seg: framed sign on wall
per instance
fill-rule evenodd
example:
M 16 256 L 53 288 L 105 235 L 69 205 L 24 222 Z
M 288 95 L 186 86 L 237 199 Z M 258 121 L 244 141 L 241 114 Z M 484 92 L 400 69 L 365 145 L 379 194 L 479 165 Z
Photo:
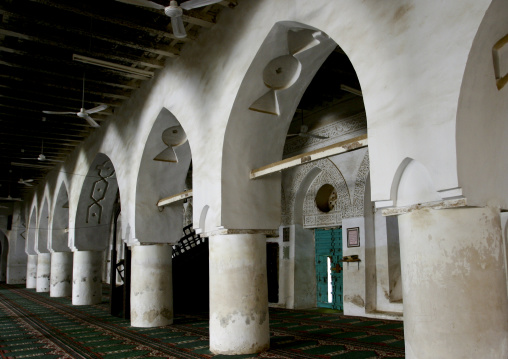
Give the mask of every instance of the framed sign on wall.
M 352 228 L 348 228 L 347 231 L 347 247 L 359 247 L 360 245 L 359 227 L 354 227 Z

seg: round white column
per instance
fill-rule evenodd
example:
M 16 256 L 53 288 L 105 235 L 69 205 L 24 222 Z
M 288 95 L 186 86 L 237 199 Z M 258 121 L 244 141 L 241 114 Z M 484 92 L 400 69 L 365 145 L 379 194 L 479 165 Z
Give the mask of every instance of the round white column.
M 71 296 L 72 292 L 72 283 L 73 261 L 73 252 L 55 252 L 51 254 L 51 263 L 50 286 L 50 297 L 62 297 Z
M 74 251 L 73 266 L 72 303 L 74 305 L 86 305 L 97 304 L 101 302 L 102 298 L 102 251 Z
M 172 277 L 172 247 L 167 244 L 158 244 L 154 245 L 146 245 L 132 246 L 131 263 L 131 294 L 130 299 L 131 307 L 130 311 L 131 315 L 131 325 L 134 327 L 156 327 L 168 325 L 173 323 L 173 300 Z M 192 285 L 191 279 L 188 285 Z
M 407 359 L 464 358 L 508 358 L 508 304 L 499 210 L 488 208 L 462 208 L 438 210 L 423 209 L 399 216 L 401 266 L 403 283 L 405 350 Z
M 28 288 L 35 289 L 37 285 L 37 255 L 28 255 L 27 262 L 27 266 L 26 287 Z
M 268 297 L 266 265 L 266 236 L 262 234 L 232 234 L 212 236 L 209 241 L 210 295 L 210 350 L 217 354 L 250 354 L 260 352 L 269 349 L 269 330 Z
M 50 268 L 51 257 L 50 253 L 40 253 L 37 257 L 37 269 L 36 292 L 49 292 L 50 286 L 50 272 L 51 266 Z

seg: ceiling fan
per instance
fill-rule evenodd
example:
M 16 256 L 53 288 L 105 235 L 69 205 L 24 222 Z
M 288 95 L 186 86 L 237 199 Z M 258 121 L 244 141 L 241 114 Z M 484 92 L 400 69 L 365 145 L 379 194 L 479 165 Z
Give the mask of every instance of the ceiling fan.
M 84 108 L 85 82 L 85 76 L 83 76 L 83 83 L 82 100 L 82 104 L 81 108 L 79 112 L 69 112 L 47 111 L 41 111 L 46 114 L 61 115 L 76 115 L 81 118 L 85 119 L 89 124 L 92 127 L 96 128 L 101 126 L 89 115 L 91 114 L 99 112 L 104 110 L 108 108 L 108 105 L 102 104 L 96 107 L 89 109 L 88 110 Z
M 301 124 L 299 133 L 293 134 L 287 134 L 286 136 L 287 138 L 299 136 L 308 138 L 311 137 L 319 139 L 328 139 L 328 137 L 326 136 L 322 136 L 309 133 L 308 132 L 308 126 L 304 124 L 303 114 L 303 110 L 301 113 Z
M 20 184 L 22 184 L 30 187 L 34 185 L 31 184 L 31 182 L 35 181 L 32 179 L 23 180 L 21 177 L 20 180 L 17 182 Z
M 33 160 L 35 159 L 42 162 L 55 162 L 62 163 L 65 161 L 51 159 L 47 158 L 43 153 L 43 141 L 42 139 L 41 152 L 37 158 L 22 158 L 20 159 L 27 160 Z
M 123 3 L 141 6 L 159 10 L 163 10 L 166 15 L 171 18 L 171 22 L 174 36 L 178 38 L 184 38 L 187 36 L 182 17 L 183 10 L 181 9 L 188 10 L 218 3 L 223 0 L 191 0 L 183 2 L 179 6 L 177 1 L 173 0 L 170 3 L 167 7 L 148 0 L 115 0 Z

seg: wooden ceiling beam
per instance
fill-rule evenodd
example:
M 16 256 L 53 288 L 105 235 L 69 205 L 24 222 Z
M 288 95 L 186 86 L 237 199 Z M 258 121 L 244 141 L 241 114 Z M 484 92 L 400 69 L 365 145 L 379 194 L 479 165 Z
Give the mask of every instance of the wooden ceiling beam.
M 70 110 L 78 112 L 82 105 L 82 95 L 78 95 L 74 97 L 70 97 L 58 94 L 54 94 L 50 92 L 40 92 L 32 91 L 6 86 L 0 84 L 0 96 L 2 96 L 2 89 L 5 89 L 9 95 L 16 96 L 16 99 L 21 99 L 25 98 L 30 101 L 34 101 L 29 98 L 45 99 L 41 102 L 47 103 L 51 106 L 57 106 L 61 103 L 68 102 Z M 87 103 L 98 104 L 105 104 L 111 107 L 118 107 L 122 104 L 118 102 L 107 101 L 103 98 L 97 99 L 90 99 L 90 96 L 85 96 L 85 106 Z
M 57 4 L 52 1 L 42 0 L 31 0 L 41 4 L 77 14 L 88 17 L 105 22 L 124 27 L 137 30 L 158 36 L 165 37 L 173 39 L 177 39 L 178 41 L 185 42 L 191 41 L 193 39 L 185 38 L 177 38 L 170 32 L 157 29 L 129 21 L 118 18 L 114 18 L 107 16 L 102 15 L 97 12 L 92 12 L 75 7 L 62 4 Z
M 41 120 L 46 117 L 46 121 L 52 127 L 60 127 L 72 131 L 82 131 L 84 127 L 89 128 L 89 125 L 84 122 L 79 121 L 78 117 L 72 118 L 67 116 L 63 116 L 57 120 L 56 116 L 51 118 L 37 110 L 29 110 L 25 108 L 19 108 L 12 106 L 4 105 L 0 104 L 0 120 L 11 118 L 15 121 L 22 121 L 28 125 L 33 125 L 37 126 L 39 122 L 45 122 Z M 31 113 L 27 118 L 27 112 Z
M 38 105 L 41 112 L 41 116 L 43 116 L 42 111 L 44 110 L 59 111 L 78 112 L 81 107 L 81 100 L 77 99 L 71 100 L 63 99 L 53 96 L 45 96 L 55 98 L 55 100 L 49 99 L 43 99 L 35 100 L 32 98 L 25 95 L 28 91 L 24 94 L 17 91 L 7 91 L 8 94 L 3 94 L 0 87 L 0 99 L 7 99 L 25 103 L 23 106 L 29 106 Z M 86 101 L 86 103 L 95 105 L 106 104 L 110 107 L 117 107 L 121 105 L 119 103 L 94 101 Z M 104 110 L 99 114 L 105 116 L 111 115 L 114 113 L 108 110 Z
M 151 53 L 174 58 L 180 56 L 177 50 L 173 48 L 166 48 L 166 46 L 161 46 L 157 48 L 147 44 L 146 45 L 132 41 L 116 39 L 96 32 L 88 32 L 81 30 L 60 26 L 56 24 L 46 23 L 39 20 L 24 17 L 30 21 L 35 21 L 42 26 L 53 31 L 64 31 L 70 34 L 78 35 L 110 43 L 114 45 Z M 30 34 L 25 32 L 29 31 L 25 28 L 23 29 L 24 33 L 19 32 L 16 27 L 10 26 L 4 23 L 0 29 L 0 34 L 7 36 L 13 37 L 27 41 L 30 41 L 51 46 L 62 46 L 73 47 L 60 40 L 59 42 L 46 38 L 42 38 L 36 34 Z M 38 29 L 37 33 L 48 33 L 42 29 Z M 17 14 L 12 14 L 12 16 L 21 16 Z M 82 48 L 78 51 L 86 50 Z
M 71 144 L 73 143 L 74 145 L 83 142 L 79 140 L 68 139 L 64 139 L 56 137 L 41 136 L 40 134 L 37 134 L 29 137 L 32 139 L 38 139 L 42 141 L 43 139 L 46 143 L 46 140 L 55 141 L 61 141 L 62 145 L 67 144 Z M 15 137 L 19 137 L 23 138 L 27 136 L 22 134 L 10 133 L 9 136 Z
M 95 69 L 95 72 L 105 75 L 106 80 L 97 80 L 89 77 L 87 81 L 99 84 L 131 90 L 135 90 L 139 88 L 138 84 L 132 82 L 132 80 L 146 80 L 146 78 L 130 74 L 121 74 L 116 71 L 105 69 Z M 53 77 L 57 77 L 66 79 L 83 81 L 83 76 L 79 77 L 71 74 L 48 70 L 40 67 L 34 67 L 17 63 L 15 59 L 10 60 L 0 60 L 0 65 L 21 70 L 22 71 L 29 71 L 38 74 L 42 74 Z M 117 77 L 131 78 L 131 82 L 122 83 L 112 82 L 113 74 Z M 83 73 L 84 66 L 79 63 L 75 64 L 75 73 L 79 72 Z
M 10 128 L 10 123 L 14 126 L 19 127 L 19 123 L 23 123 L 23 126 L 27 126 L 33 129 L 41 130 L 48 129 L 52 130 L 63 131 L 71 136 L 75 135 L 86 136 L 90 134 L 90 126 L 84 123 L 83 125 L 78 127 L 71 123 L 69 125 L 61 124 L 55 121 L 51 122 L 46 121 L 44 122 L 40 121 L 36 121 L 19 118 L 12 116 L 0 115 L 0 122 L 1 126 L 6 128 Z
M 82 89 L 75 88 L 63 85 L 58 84 L 46 83 L 43 84 L 20 78 L 2 74 L 0 76 L 3 80 L 2 84 L 0 86 L 7 88 L 18 89 L 18 87 L 29 87 L 33 88 L 36 87 L 44 93 L 48 93 L 45 90 L 51 89 L 64 91 L 65 93 L 72 92 L 77 92 L 80 98 L 82 95 Z M 85 94 L 90 94 L 102 97 L 106 97 L 121 100 L 127 100 L 131 97 L 120 94 L 95 91 L 89 89 L 89 87 L 85 89 Z

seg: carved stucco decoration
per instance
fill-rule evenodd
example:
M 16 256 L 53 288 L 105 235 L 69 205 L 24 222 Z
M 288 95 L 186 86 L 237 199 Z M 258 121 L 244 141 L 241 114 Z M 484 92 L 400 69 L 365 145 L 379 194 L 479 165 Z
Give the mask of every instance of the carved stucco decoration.
M 360 217 L 364 216 L 364 204 L 366 184 L 370 169 L 369 154 L 367 150 L 357 173 L 354 192 L 353 203 L 353 217 Z
M 108 179 L 112 178 L 115 174 L 115 170 L 111 161 L 107 160 L 102 165 L 98 165 L 96 168 L 99 179 L 93 183 L 90 197 L 92 202 L 87 208 L 86 223 L 101 224 L 101 220 L 103 209 L 101 202 L 106 196 L 107 191 L 109 187 Z
M 365 111 L 356 115 L 336 121 L 328 125 L 309 132 L 309 133 L 329 138 L 325 139 L 321 139 L 310 137 L 304 137 L 298 136 L 287 140 L 284 147 L 284 155 L 285 157 L 301 151 L 306 152 L 334 144 L 343 140 L 351 134 L 358 131 L 366 131 L 367 127 L 366 116 Z
M 340 225 L 342 218 L 348 218 L 351 211 L 351 200 L 347 184 L 340 170 L 328 159 L 319 160 L 318 166 L 323 171 L 314 179 L 305 196 L 303 212 L 304 218 L 304 227 L 312 227 Z M 319 189 L 325 184 L 329 184 L 333 186 L 337 194 L 337 205 L 327 213 L 321 212 L 317 207 L 315 201 L 316 195 Z
M 183 214 L 184 212 L 183 219 L 183 225 L 184 227 L 189 225 L 193 223 L 193 204 L 192 197 L 187 199 L 187 202 L 183 204 Z
M 284 187 L 282 191 L 282 225 L 286 226 L 295 223 L 294 214 L 294 209 L 297 192 L 303 180 L 313 168 L 319 168 L 322 172 L 314 179 L 305 196 L 303 212 L 304 216 L 303 222 L 304 226 L 308 228 L 326 226 L 337 226 L 341 224 L 343 218 L 351 218 L 364 216 L 364 205 L 365 187 L 369 172 L 369 155 L 367 151 L 358 170 L 356 178 L 353 198 L 351 198 L 349 189 L 340 170 L 330 160 L 325 159 L 303 165 L 296 168 L 290 175 L 289 184 Z M 315 203 L 316 192 L 325 184 L 329 184 L 333 186 L 337 193 L 337 199 L 336 204 L 330 212 L 326 213 L 320 212 Z
M 289 225 L 294 223 L 294 206 L 297 192 L 303 180 L 307 175 L 316 165 L 319 161 L 311 163 L 305 164 L 295 168 L 292 172 L 287 172 L 283 173 L 283 176 L 291 176 L 289 180 L 291 182 L 284 187 L 282 192 L 284 196 L 284 200 L 281 204 L 282 214 L 282 225 Z

